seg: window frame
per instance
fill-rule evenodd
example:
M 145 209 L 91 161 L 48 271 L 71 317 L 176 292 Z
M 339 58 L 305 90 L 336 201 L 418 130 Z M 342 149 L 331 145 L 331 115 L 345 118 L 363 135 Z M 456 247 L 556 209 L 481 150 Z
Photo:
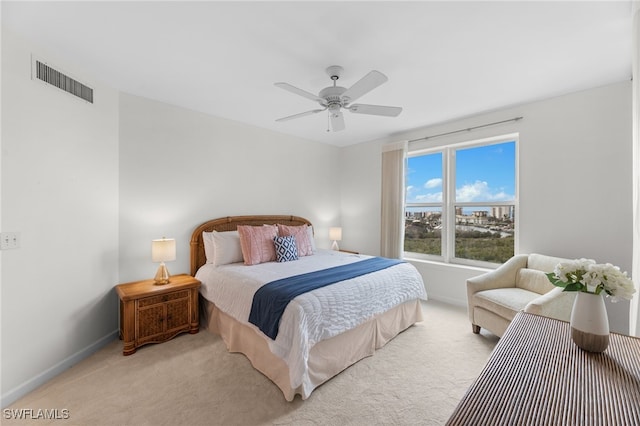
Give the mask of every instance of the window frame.
M 455 257 L 455 226 L 456 218 L 455 211 L 456 207 L 487 207 L 514 206 L 514 254 L 518 253 L 519 227 L 519 133 L 513 133 L 493 137 L 471 140 L 428 148 L 409 150 L 406 157 L 407 164 L 408 158 L 440 153 L 442 154 L 442 202 L 416 203 L 404 202 L 404 210 L 403 221 L 405 220 L 407 208 L 422 207 L 441 208 L 443 231 L 441 235 L 441 255 L 436 255 L 413 252 L 403 251 L 403 258 L 434 261 L 439 263 L 452 264 L 489 268 L 496 268 L 500 264 L 491 262 Z M 504 201 L 456 202 L 455 198 L 456 192 L 456 154 L 457 150 L 500 144 L 514 141 L 514 199 L 510 201 Z

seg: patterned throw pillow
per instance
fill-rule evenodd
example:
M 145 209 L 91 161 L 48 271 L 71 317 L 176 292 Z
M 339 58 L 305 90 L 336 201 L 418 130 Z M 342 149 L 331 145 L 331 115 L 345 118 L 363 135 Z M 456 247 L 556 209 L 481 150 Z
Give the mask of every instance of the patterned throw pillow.
M 298 259 L 298 252 L 296 244 L 295 236 L 283 236 L 281 237 L 275 237 L 274 240 L 276 256 L 276 260 L 279 262 L 284 262 L 296 260 Z

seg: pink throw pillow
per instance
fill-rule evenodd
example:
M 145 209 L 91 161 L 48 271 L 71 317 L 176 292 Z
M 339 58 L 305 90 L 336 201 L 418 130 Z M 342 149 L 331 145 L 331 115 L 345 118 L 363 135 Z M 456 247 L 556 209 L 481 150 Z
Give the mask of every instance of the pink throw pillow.
M 237 227 L 239 235 L 241 248 L 245 265 L 253 265 L 266 262 L 275 261 L 276 257 L 274 242 L 274 238 L 277 237 L 277 225 L 255 226 L 241 225 Z
M 313 247 L 309 237 L 308 226 L 305 224 L 301 226 L 290 226 L 278 224 L 278 232 L 279 236 L 294 236 L 295 238 L 299 256 L 307 256 L 313 254 Z

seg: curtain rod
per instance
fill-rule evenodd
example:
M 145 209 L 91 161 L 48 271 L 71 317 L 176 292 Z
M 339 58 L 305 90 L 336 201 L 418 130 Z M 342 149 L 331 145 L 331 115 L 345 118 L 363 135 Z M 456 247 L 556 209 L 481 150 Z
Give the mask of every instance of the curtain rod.
M 453 134 L 467 131 L 471 131 L 477 129 L 491 126 L 505 123 L 510 122 L 514 122 L 523 119 L 523 116 L 513 118 L 509 119 L 490 123 L 471 127 L 443 133 L 410 140 L 407 142 L 414 142 L 422 140 L 426 140 L 434 138 Z

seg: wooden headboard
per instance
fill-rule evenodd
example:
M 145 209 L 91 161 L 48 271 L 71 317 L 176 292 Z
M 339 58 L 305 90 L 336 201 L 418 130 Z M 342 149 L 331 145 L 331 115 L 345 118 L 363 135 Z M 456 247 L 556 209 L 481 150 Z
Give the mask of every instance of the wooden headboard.
M 220 231 L 231 231 L 236 230 L 238 225 L 246 225 L 259 226 L 265 224 L 280 224 L 294 226 L 300 226 L 304 224 L 313 225 L 308 220 L 298 216 L 280 215 L 257 215 L 255 216 L 233 216 L 214 219 L 206 222 L 196 227 L 192 234 L 190 245 L 190 274 L 193 276 L 197 272 L 198 268 L 206 263 L 206 259 L 203 240 L 202 236 L 202 232 Z

